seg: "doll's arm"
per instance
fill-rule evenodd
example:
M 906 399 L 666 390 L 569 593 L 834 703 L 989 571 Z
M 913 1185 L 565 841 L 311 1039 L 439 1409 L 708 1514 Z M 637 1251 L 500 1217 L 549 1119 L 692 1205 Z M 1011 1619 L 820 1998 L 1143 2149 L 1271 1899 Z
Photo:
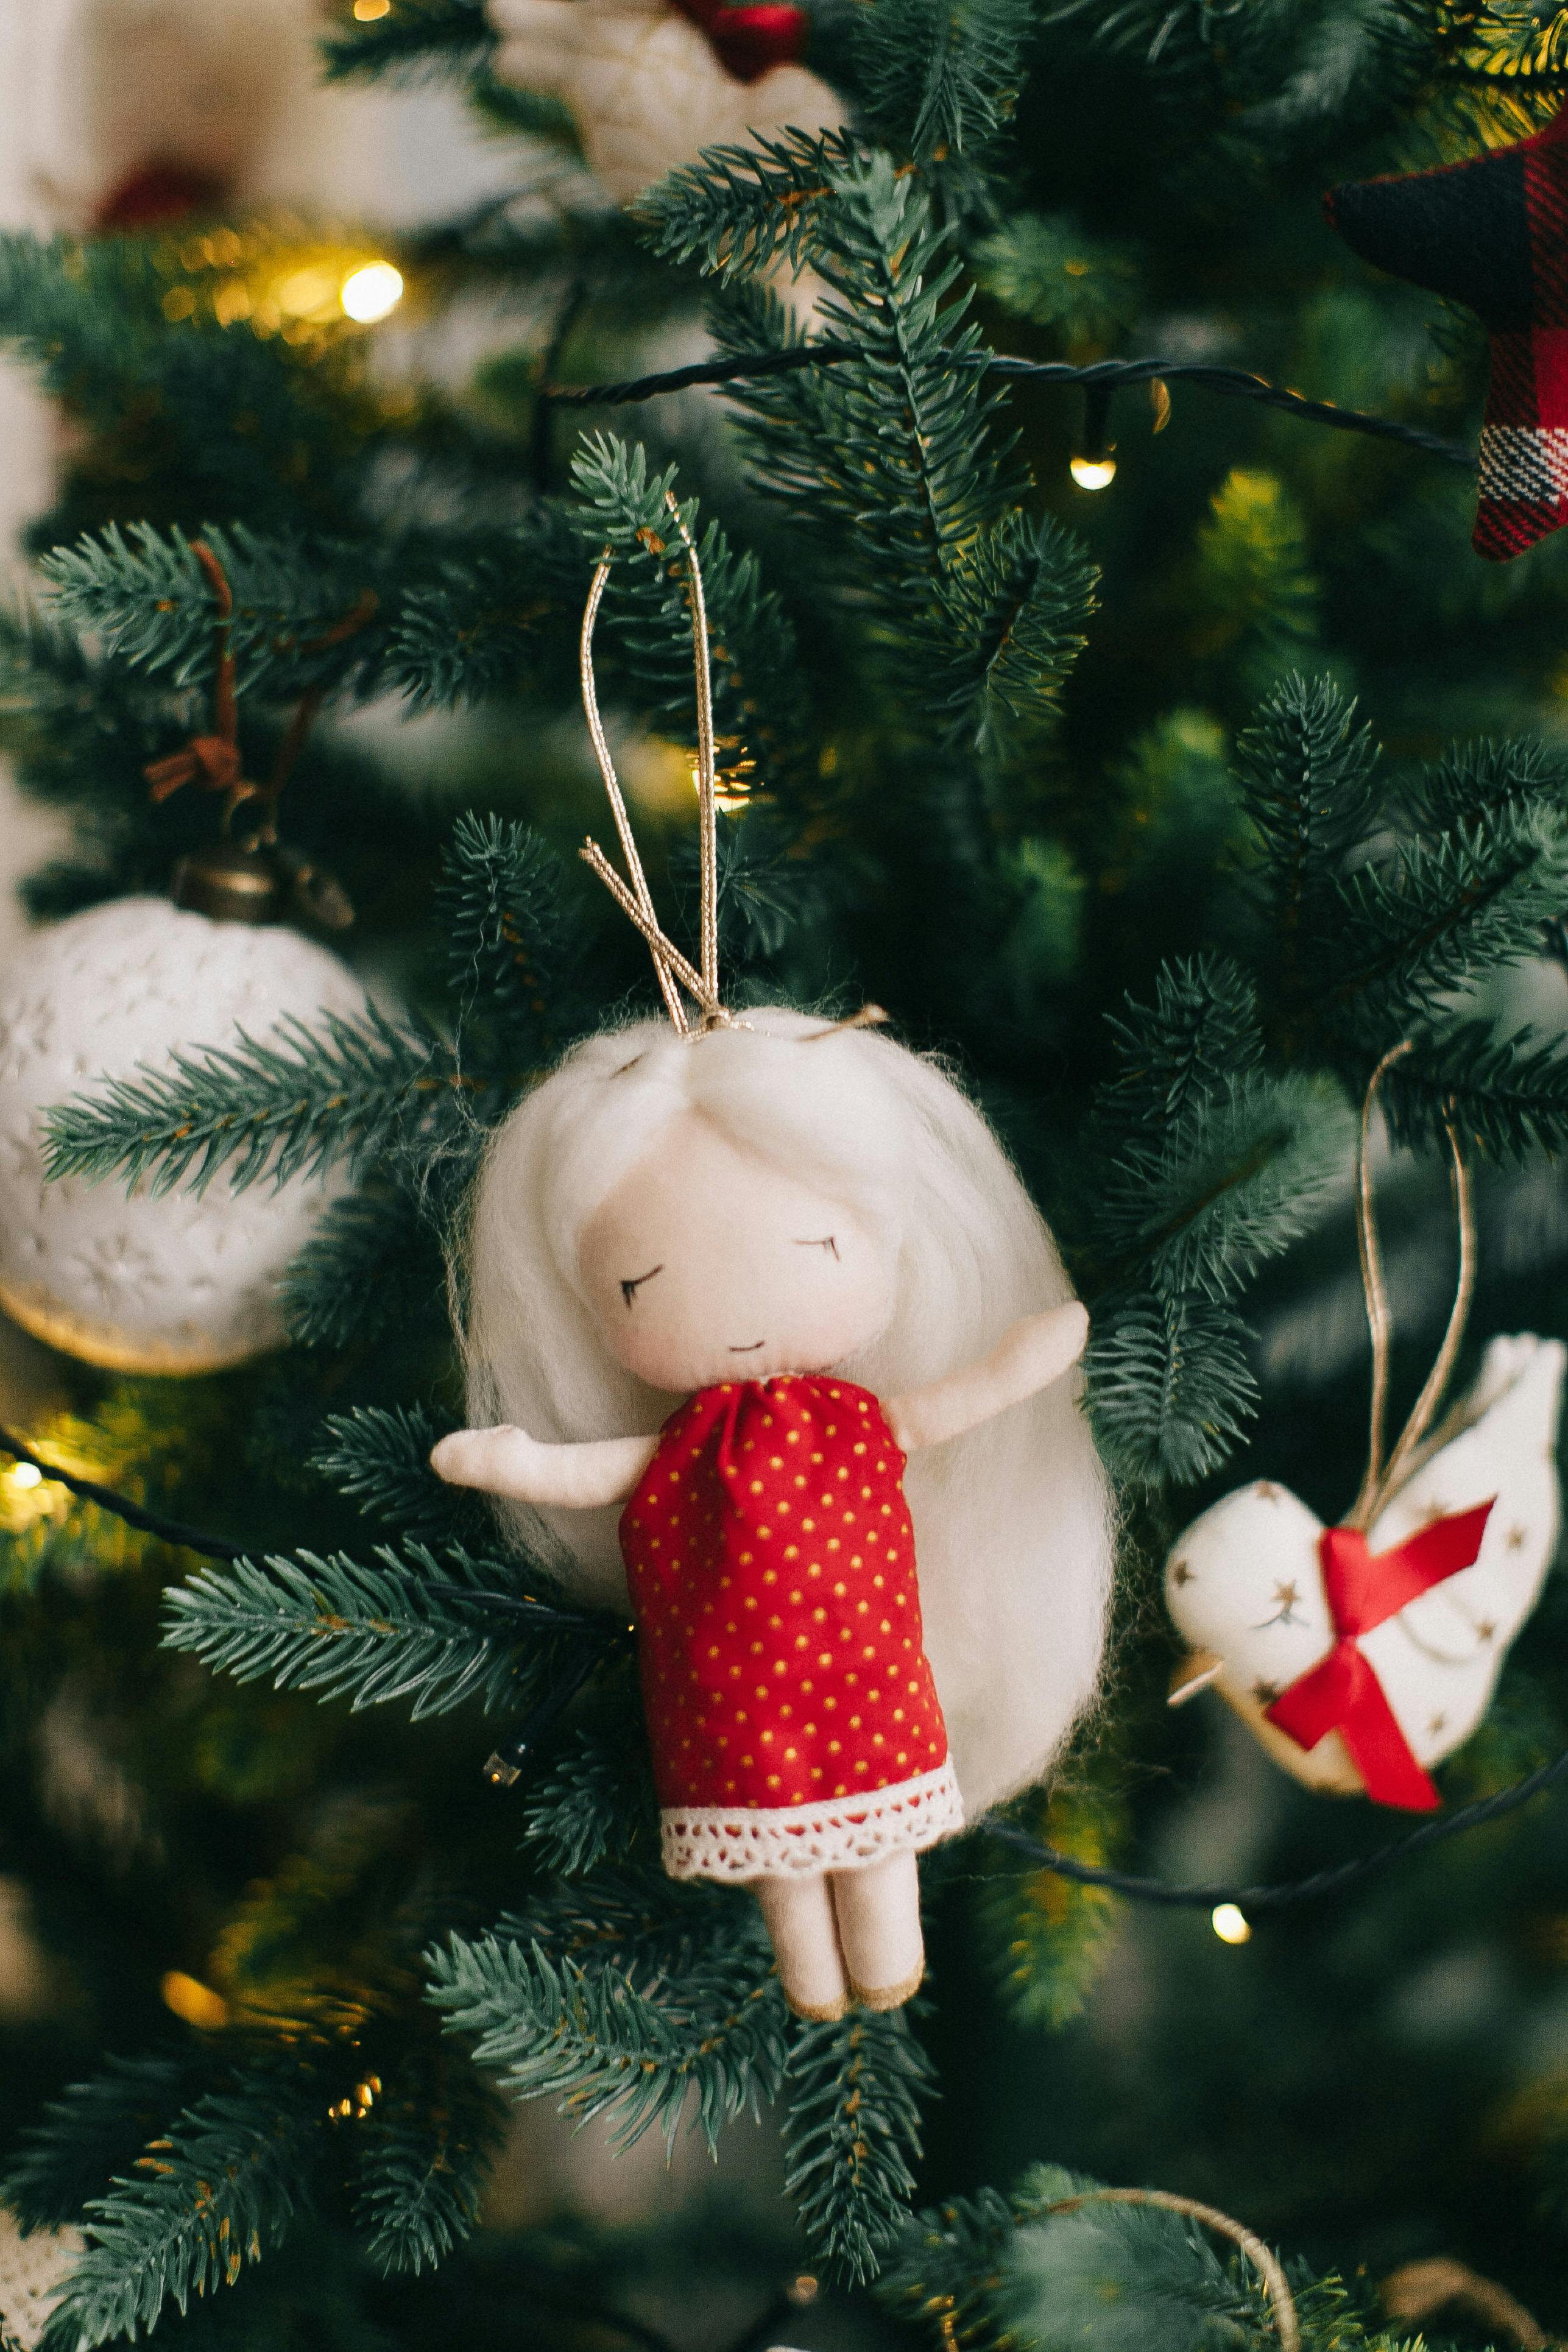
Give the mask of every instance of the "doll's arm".
M 534 1505 L 587 1508 L 622 1502 L 630 1496 L 658 1444 L 657 1434 L 561 1444 L 536 1440 L 516 1426 L 457 1431 L 440 1441 L 431 1452 L 430 1465 L 444 1480 Z
M 884 1408 L 896 1442 L 905 1453 L 956 1436 L 1052 1383 L 1081 1356 L 1089 1334 L 1089 1317 L 1081 1303 L 1076 1300 L 1015 1323 L 991 1354 L 928 1386 L 889 1401 Z

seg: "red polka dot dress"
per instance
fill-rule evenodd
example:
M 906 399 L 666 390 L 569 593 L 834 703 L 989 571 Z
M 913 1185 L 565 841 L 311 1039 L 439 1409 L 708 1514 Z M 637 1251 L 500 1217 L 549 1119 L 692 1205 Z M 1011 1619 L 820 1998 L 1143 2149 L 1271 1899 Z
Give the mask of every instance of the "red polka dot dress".
M 638 1632 L 641 1676 L 662 1820 L 664 1860 L 672 1875 L 740 1878 L 855 1867 L 900 1849 L 921 1849 L 963 1825 L 962 1807 L 922 1633 L 910 1519 L 900 1480 L 905 1460 L 873 1394 L 827 1376 L 788 1376 L 700 1391 L 665 1423 L 658 1450 L 624 1511 L 619 1530 Z

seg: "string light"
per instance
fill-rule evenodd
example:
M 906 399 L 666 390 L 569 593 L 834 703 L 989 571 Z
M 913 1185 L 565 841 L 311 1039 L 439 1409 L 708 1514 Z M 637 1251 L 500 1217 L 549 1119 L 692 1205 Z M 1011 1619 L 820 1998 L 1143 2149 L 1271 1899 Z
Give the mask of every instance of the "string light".
M 183 2021 L 203 2031 L 216 2031 L 228 2022 L 228 2005 L 216 1991 L 183 1971 L 167 1971 L 160 1980 L 160 1993 L 165 2007 Z
M 391 12 L 392 0 L 354 0 L 353 14 L 356 21 L 364 22 L 374 21 L 384 17 Z
M 1075 455 L 1069 461 L 1069 472 L 1074 482 L 1082 489 L 1095 492 L 1107 488 L 1115 478 L 1117 469 L 1115 457 L 1107 453 L 1099 457 Z
M 401 299 L 405 288 L 402 274 L 389 263 L 379 261 L 362 266 L 351 272 L 342 284 L 339 298 L 342 311 L 351 319 L 361 324 L 374 323 L 388 316 Z
M 14 1467 L 10 1474 L 11 1482 L 16 1488 L 25 1490 L 31 1489 L 42 1484 L 42 1473 L 35 1465 L 28 1463 L 20 1463 Z
M 1237 1905 L 1227 1902 L 1215 1906 L 1211 1915 L 1211 1925 L 1215 1937 L 1228 1945 L 1240 1945 L 1250 1939 L 1253 1931 L 1250 1924 Z

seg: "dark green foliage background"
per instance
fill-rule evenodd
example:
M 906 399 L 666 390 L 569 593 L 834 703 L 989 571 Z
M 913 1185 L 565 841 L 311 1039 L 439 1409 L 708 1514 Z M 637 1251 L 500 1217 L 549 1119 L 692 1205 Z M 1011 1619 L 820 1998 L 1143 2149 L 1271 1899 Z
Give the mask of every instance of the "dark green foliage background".
M 153 807 L 142 771 L 207 725 L 214 613 L 198 531 L 230 579 L 247 770 L 262 774 L 301 696 L 324 709 L 284 804 L 289 839 L 337 873 L 359 910 L 348 951 L 402 1009 L 244 1043 L 194 1034 L 173 1076 L 134 1074 L 52 1115 L 56 1171 L 173 1186 L 343 1166 L 354 1182 L 288 1279 L 289 1350 L 244 1372 L 174 1385 L 58 1370 L 69 1415 L 37 1433 L 132 1492 L 244 1542 L 246 1561 L 203 1569 L 78 1507 L 0 1538 L 0 1872 L 24 1885 L 56 1990 L 39 2017 L 0 2030 L 4 2200 L 38 2227 L 89 2212 L 92 2242 L 47 2347 L 156 2338 L 346 2352 L 458 2341 L 595 2347 L 637 2299 L 685 2347 L 694 2281 L 741 2325 L 808 2263 L 840 2300 L 767 2322 L 765 2340 L 1194 2348 L 1275 2340 L 1247 2268 L 1171 2215 L 1077 2202 L 1096 2179 L 1207 2200 L 1289 2249 L 1310 2346 L 1389 2346 L 1375 2283 L 1405 2262 L 1455 2256 L 1568 2329 L 1568 1813 L 1552 1800 L 1226 1948 L 1201 1911 L 1139 1910 L 1035 1874 L 981 1832 L 928 1859 L 931 1988 L 913 2012 L 803 2031 L 787 2018 L 752 1904 L 660 1876 L 626 1628 L 576 1606 L 425 1463 L 459 1411 L 443 1267 L 488 1129 L 576 1034 L 653 993 L 641 949 L 572 854 L 605 820 L 576 717 L 575 634 L 594 559 L 611 548 L 600 688 L 619 725 L 689 744 L 689 638 L 671 494 L 702 550 L 726 780 L 752 803 L 721 825 L 723 955 L 732 998 L 888 1005 L 907 1041 L 952 1055 L 1008 1140 L 1091 1303 L 1090 1406 L 1123 1499 L 1122 1574 L 1105 1706 L 1020 1819 L 1071 1853 L 1177 1877 L 1299 1875 L 1384 1842 L 1390 1822 L 1295 1790 L 1207 1700 L 1172 1717 L 1157 1569 L 1174 1530 L 1229 1483 L 1265 1471 L 1332 1515 L 1359 1483 L 1366 1371 L 1346 1182 L 1356 1105 L 1381 1054 L 1413 1039 L 1385 1093 L 1400 1151 L 1381 1187 L 1399 1321 L 1395 1407 L 1420 1385 L 1452 1282 L 1445 1122 L 1477 1167 L 1483 1273 L 1464 1370 L 1496 1330 L 1568 1332 L 1568 1225 L 1552 1158 L 1568 1137 L 1568 543 L 1493 569 L 1468 552 L 1471 483 L 1426 457 L 1183 387 L 1119 398 L 1112 488 L 1075 488 L 1076 394 L 987 380 L 971 354 L 1203 359 L 1473 440 L 1485 371 L 1474 323 L 1357 264 L 1323 225 L 1322 187 L 1524 132 L 1568 87 L 1568 14 L 1501 0 L 835 0 L 814 16 L 813 56 L 855 106 L 848 131 L 721 152 L 610 216 L 556 175 L 571 137 L 555 109 L 495 84 L 476 0 L 399 0 L 325 44 L 336 74 L 447 73 L 515 143 L 520 198 L 404 239 L 413 389 L 353 330 L 288 344 L 221 320 L 226 275 L 266 267 L 272 229 L 202 224 L 143 241 L 0 245 L 0 324 L 74 425 L 55 507 L 32 533 L 48 595 L 0 627 L 4 729 L 26 788 L 74 816 L 77 848 L 27 887 L 43 917 L 163 882 L 216 821 L 194 791 Z M 666 2231 L 473 2231 L 508 2095 L 715 2141 L 713 2194 Z M 809 263 L 854 362 L 623 412 L 551 408 L 540 385 L 629 374 L 705 301 L 719 350 L 746 357 L 801 338 L 763 272 L 782 254 Z M 1568 1609 L 1558 1572 L 1510 1661 L 1489 1722 L 1442 1775 L 1450 1802 L 1492 1792 L 1568 1745 Z M 679 932 L 696 898 L 688 811 L 650 800 L 638 813 L 658 900 Z M 773 2116 L 789 2193 L 762 2227 L 725 2172 L 741 2116 Z M 593 1665 L 507 1797 L 480 1781 L 489 1748 Z M 63 1812 L 48 1759 L 63 1722 L 121 1803 Z M 226 2021 L 179 2026 L 158 1994 L 169 1969 L 211 1987 Z M 484 316 L 489 357 L 460 383 L 439 362 L 449 327 Z M 1448 2311 L 1429 2340 L 1481 2341 Z

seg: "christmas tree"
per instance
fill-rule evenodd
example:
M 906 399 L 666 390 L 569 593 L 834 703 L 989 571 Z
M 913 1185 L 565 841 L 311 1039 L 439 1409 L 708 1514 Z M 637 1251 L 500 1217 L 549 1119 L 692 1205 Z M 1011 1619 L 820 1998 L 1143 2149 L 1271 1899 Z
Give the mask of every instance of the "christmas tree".
M 30 530 L 38 595 L 0 622 L 5 736 L 25 789 L 70 818 L 76 846 L 26 884 L 38 930 L 5 985 L 5 1086 L 69 1044 L 38 1135 L 58 1211 L 23 1220 L 24 1120 L 0 1289 L 56 1352 L 0 1468 L 0 1866 L 19 1957 L 0 2021 L 0 2316 L 20 2343 L 367 2347 L 1149 2347 L 1541 2344 L 1567 2330 L 1568 2078 L 1563 2057 L 1568 1819 L 1545 1774 L 1568 1747 L 1568 1620 L 1559 1580 L 1464 1629 L 1480 1679 L 1462 1726 L 1366 1665 L 1393 1602 L 1333 1620 L 1345 1681 L 1327 1747 L 1187 1619 L 1200 1514 L 1239 1489 L 1308 1532 L 1241 1545 L 1236 1644 L 1301 1624 L 1327 1526 L 1424 1588 L 1556 1536 L 1554 1489 L 1516 1507 L 1511 1455 L 1471 1496 L 1440 1488 L 1464 1435 L 1423 1384 L 1506 1404 L 1523 1334 L 1568 1337 L 1568 1232 L 1552 1156 L 1567 1140 L 1568 558 L 1545 490 L 1529 551 L 1500 564 L 1470 551 L 1486 367 L 1553 334 L 1553 212 L 1429 199 L 1391 246 L 1336 189 L 1466 160 L 1539 132 L 1568 89 L 1568 14 L 1509 0 L 865 0 L 800 9 L 357 0 L 321 40 L 330 78 L 449 77 L 516 161 L 505 196 L 398 238 L 237 208 L 184 184 L 99 234 L 0 242 L 0 328 L 66 420 L 56 503 Z M 719 950 L 729 1005 L 886 1011 L 905 1045 L 949 1058 L 1047 1214 L 1090 1319 L 1083 1402 L 1119 1502 L 1117 1588 L 1100 1696 L 1049 1777 L 922 1859 L 930 1979 L 910 2007 L 792 2017 L 750 1895 L 664 1874 L 632 1630 L 428 1460 L 464 1420 L 464 1208 L 490 1136 L 577 1040 L 661 1002 L 644 941 L 575 854 L 605 816 L 579 698 L 584 604 L 605 556 L 596 681 L 663 924 L 699 957 L 690 538 L 711 642 Z M 495 2200 L 512 2106 L 538 2101 L 616 2139 L 710 2143 L 712 2175 L 657 2227 Z M 132 1283 L 131 1226 L 71 1224 L 129 1193 L 142 1237 L 209 1213 L 218 1270 L 168 1338 L 183 1241 Z M 147 998 L 155 962 L 178 1053 L 111 1063 L 100 1024 Z M 1342 1790 L 1431 1768 L 1429 1822 L 1304 1781 L 1332 1753 Z M 255 1249 L 274 1202 L 277 1264 L 219 1329 L 224 1254 Z M 236 939 L 277 940 L 291 978 L 239 980 Z M 1489 1532 L 1433 1566 L 1459 1507 L 1488 1502 Z M 738 127 L 689 136 L 700 68 Z M 1459 1654 L 1408 1620 L 1440 1687 Z M 1393 1461 L 1367 1461 L 1373 1376 Z

